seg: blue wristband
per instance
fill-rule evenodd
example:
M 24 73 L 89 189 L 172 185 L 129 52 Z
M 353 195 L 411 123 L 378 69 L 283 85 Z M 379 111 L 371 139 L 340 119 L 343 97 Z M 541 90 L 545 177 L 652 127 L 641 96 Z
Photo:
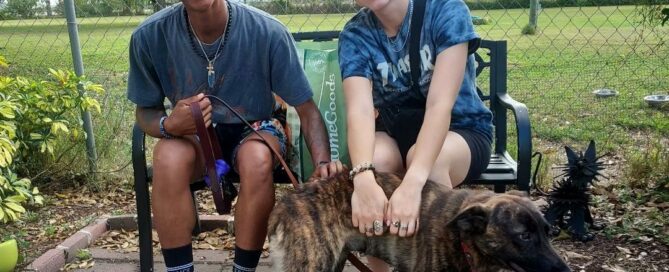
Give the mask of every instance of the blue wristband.
M 174 138 L 174 136 L 166 132 L 165 128 L 164 127 L 164 123 L 167 118 L 167 116 L 162 116 L 159 123 L 160 132 L 161 136 L 166 139 L 170 139 Z

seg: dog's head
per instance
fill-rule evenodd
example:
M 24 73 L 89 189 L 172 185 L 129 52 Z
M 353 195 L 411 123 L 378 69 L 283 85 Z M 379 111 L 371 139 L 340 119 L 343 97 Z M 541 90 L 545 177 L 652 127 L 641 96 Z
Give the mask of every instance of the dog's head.
M 497 271 L 501 269 L 509 269 L 520 272 L 541 271 L 556 272 L 571 271 L 567 265 L 551 246 L 548 238 L 549 226 L 540 212 L 528 199 L 512 193 L 495 195 L 485 201 L 469 205 L 462 209 L 454 219 L 449 222 L 448 227 L 461 238 L 463 251 L 467 251 L 470 265 L 477 271 Z

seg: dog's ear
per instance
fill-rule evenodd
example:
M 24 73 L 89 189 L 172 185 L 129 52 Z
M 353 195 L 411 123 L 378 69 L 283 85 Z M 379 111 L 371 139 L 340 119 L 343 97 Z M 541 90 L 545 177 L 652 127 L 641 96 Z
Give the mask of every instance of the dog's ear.
M 527 191 L 514 190 L 510 190 L 505 193 L 507 194 L 517 196 L 525 198 L 529 197 L 529 195 Z
M 490 210 L 489 209 L 479 205 L 473 206 L 461 212 L 453 219 L 448 223 L 448 228 L 453 230 L 470 234 L 481 234 L 485 233 L 487 226 Z

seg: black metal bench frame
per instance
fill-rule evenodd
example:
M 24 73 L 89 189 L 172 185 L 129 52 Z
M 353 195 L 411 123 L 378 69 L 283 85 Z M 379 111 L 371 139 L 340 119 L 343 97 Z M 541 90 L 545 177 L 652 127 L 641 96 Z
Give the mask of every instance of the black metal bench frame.
M 485 68 L 489 68 L 489 92 L 487 96 L 478 88 L 479 96 L 485 101 L 489 101 L 491 110 L 493 114 L 494 136 L 494 150 L 489 166 L 481 177 L 469 184 L 481 184 L 494 186 L 495 192 L 504 192 L 509 185 L 515 185 L 520 190 L 529 191 L 531 167 L 531 153 L 532 149 L 531 130 L 528 111 L 525 105 L 512 99 L 507 92 L 507 41 L 496 41 L 482 40 L 481 49 L 476 53 L 477 67 L 477 78 Z M 152 226 L 149 187 L 152 175 L 146 159 L 145 134 L 136 123 L 133 128 L 132 141 L 132 161 L 134 172 L 135 187 L 137 210 L 137 219 L 139 234 L 140 264 L 140 272 L 153 271 L 152 238 Z M 507 150 L 507 113 L 509 109 L 514 115 L 515 119 L 518 151 L 515 160 Z M 293 34 L 294 40 L 299 41 L 309 40 L 318 41 L 330 41 L 336 39 L 339 34 L 338 30 L 325 32 L 301 32 Z M 206 188 L 205 182 L 199 181 L 191 184 L 190 188 L 193 195 L 196 217 L 196 225 L 193 231 L 195 235 L 201 231 L 195 198 L 196 191 Z M 276 183 L 289 183 L 288 178 L 279 178 L 274 177 Z M 489 58 L 487 63 L 480 55 L 481 51 L 485 51 Z M 276 171 L 280 176 L 282 171 Z

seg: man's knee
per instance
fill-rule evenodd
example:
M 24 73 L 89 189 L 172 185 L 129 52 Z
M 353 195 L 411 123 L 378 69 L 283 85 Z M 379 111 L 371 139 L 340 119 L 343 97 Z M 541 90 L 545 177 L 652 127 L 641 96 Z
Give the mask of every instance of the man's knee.
M 271 178 L 274 166 L 274 159 L 272 153 L 266 145 L 257 141 L 247 141 L 240 147 L 236 156 L 236 160 L 238 171 L 243 182 L 263 183 L 267 182 L 271 183 Z
M 167 180 L 172 180 L 185 183 L 190 182 L 189 178 L 191 177 L 195 169 L 197 159 L 197 153 L 194 145 L 187 140 L 160 140 L 153 149 L 153 159 L 154 177 L 155 175 L 166 177 Z M 156 182 L 164 182 L 166 181 L 160 180 Z

